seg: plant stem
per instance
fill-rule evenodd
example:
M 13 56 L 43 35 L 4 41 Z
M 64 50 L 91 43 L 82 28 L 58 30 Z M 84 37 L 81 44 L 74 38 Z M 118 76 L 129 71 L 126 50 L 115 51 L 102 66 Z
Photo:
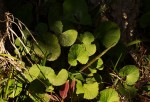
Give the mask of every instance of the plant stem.
M 84 66 L 83 66 L 79 72 L 82 72 L 83 71 L 90 66 L 101 57 L 108 51 L 113 47 L 114 47 L 115 43 L 113 44 L 109 47 L 106 49 L 101 53 L 97 56 Z

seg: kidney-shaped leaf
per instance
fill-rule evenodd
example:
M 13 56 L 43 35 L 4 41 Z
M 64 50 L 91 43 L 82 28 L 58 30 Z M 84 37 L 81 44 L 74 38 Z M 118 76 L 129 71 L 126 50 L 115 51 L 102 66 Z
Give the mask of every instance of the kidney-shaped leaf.
M 49 75 L 47 77 L 49 81 L 52 85 L 57 86 L 63 85 L 66 81 L 68 77 L 68 73 L 66 69 L 63 69 L 56 75 L 54 71 L 51 73 L 49 73 Z
M 32 68 L 31 66 L 29 70 L 24 72 L 25 76 L 28 80 L 30 82 L 37 78 L 40 72 L 39 67 L 39 65 L 34 64 L 33 66 L 32 64 Z
M 64 32 L 60 35 L 60 44 L 63 46 L 72 46 L 70 45 L 74 44 L 75 40 L 76 41 L 78 33 L 77 31 L 72 29 L 73 30 L 68 30 Z
M 39 45 L 34 45 L 34 50 L 37 55 L 43 58 L 46 57 L 47 57 L 47 60 L 52 61 L 56 60 L 60 55 L 61 52 L 60 45 L 59 45 L 57 37 L 53 34 L 48 34 L 50 33 L 46 34 L 44 35 L 46 36 L 42 36 L 44 37 L 42 38 L 46 40 L 44 42 L 38 41 Z
M 116 93 L 115 89 L 109 88 L 107 89 L 106 89 L 100 92 L 100 100 L 97 102 L 119 102 L 119 96 L 117 92 Z
M 99 26 L 96 30 L 95 32 L 95 36 L 99 38 L 100 38 L 100 40 L 105 47 L 108 48 L 113 45 L 115 46 L 118 42 L 120 38 L 120 30 L 116 23 L 115 23 L 108 21 L 106 22 L 105 22 L 100 25 Z
M 88 53 L 85 49 L 85 47 L 84 46 L 79 44 L 74 44 L 76 45 L 71 46 L 68 56 L 68 61 L 71 66 L 76 66 L 77 65 L 77 61 L 78 61 L 82 64 L 86 64 L 89 58 Z
M 119 75 L 124 78 L 124 76 L 126 80 L 125 80 L 128 85 L 131 85 L 136 84 L 134 83 L 138 80 L 139 76 L 139 71 L 137 67 L 133 65 L 128 65 L 124 66 L 119 72 Z
M 84 98 L 87 99 L 94 99 L 98 94 L 99 88 L 98 87 L 98 83 L 97 82 L 91 83 L 86 84 L 82 85 L 81 81 L 77 81 L 77 88 L 76 86 L 77 89 L 76 94 L 84 94 Z

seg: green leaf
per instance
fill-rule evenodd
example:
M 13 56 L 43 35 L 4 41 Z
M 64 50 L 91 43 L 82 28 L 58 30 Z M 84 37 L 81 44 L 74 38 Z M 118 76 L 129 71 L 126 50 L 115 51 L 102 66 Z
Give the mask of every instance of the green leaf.
M 61 21 L 55 21 L 53 25 L 50 26 L 50 29 L 54 32 L 59 35 L 62 33 L 63 29 L 63 25 Z
M 99 25 L 97 29 L 95 31 L 95 36 L 99 38 L 103 45 L 107 48 L 108 48 L 112 45 L 114 45 L 115 46 L 118 42 L 120 38 L 120 30 L 116 23 L 115 23 L 108 21 L 106 22 L 101 23 L 101 25 Z
M 77 91 L 76 89 L 76 94 L 80 94 L 84 93 L 84 89 L 82 85 L 82 82 L 78 80 L 77 81 L 76 87 Z
M 121 102 L 119 100 L 119 96 L 117 92 L 116 93 L 115 89 L 109 88 L 108 89 L 102 90 L 100 93 L 100 100 L 97 102 Z
M 54 70 L 50 67 L 49 67 L 38 65 L 37 67 L 39 68 L 40 72 L 38 76 L 38 78 L 43 79 L 48 78 L 49 73 L 54 73 Z
M 97 64 L 96 68 L 99 70 L 103 70 L 104 66 L 103 65 L 103 61 L 100 57 L 97 62 Z
M 91 18 L 89 14 L 88 13 L 88 7 L 85 0 L 65 0 L 63 4 L 64 18 L 65 20 L 80 24 L 86 25 L 90 25 L 91 23 Z
M 84 98 L 87 99 L 94 99 L 98 94 L 99 88 L 98 87 L 98 83 L 96 82 L 82 85 L 81 81 L 78 80 L 77 82 L 76 89 L 77 87 L 76 94 L 84 94 Z
M 139 71 L 137 67 L 133 65 L 128 65 L 124 66 L 119 72 L 119 75 L 124 78 L 125 78 L 125 82 L 129 85 L 131 85 L 135 84 L 135 83 L 139 78 Z
M 30 67 L 29 71 L 25 71 L 24 73 L 29 82 L 30 82 L 37 78 L 40 72 L 39 67 L 40 69 L 40 65 L 38 65 L 34 64 L 34 65 L 31 66 L 33 67 Z
M 48 31 L 48 27 L 46 23 L 38 23 L 36 27 L 35 26 L 35 31 L 41 34 L 42 34 Z
M 68 77 L 68 73 L 66 69 L 63 69 L 56 75 L 54 71 L 50 73 L 49 73 L 47 77 L 50 83 L 55 86 L 59 86 L 63 85 L 66 81 Z
M 95 44 L 91 44 L 94 40 L 94 35 L 93 37 L 92 33 L 88 32 L 83 33 L 85 34 L 81 34 L 79 40 L 82 42 L 86 49 L 90 57 L 92 55 L 96 52 L 96 45 Z
M 92 33 L 88 32 L 83 32 L 85 33 L 81 35 L 79 39 L 80 39 L 80 41 L 84 44 L 91 44 L 94 40 L 94 35 L 93 37 Z
M 91 65 L 88 69 L 90 70 L 92 76 L 94 73 L 97 73 L 97 70 L 103 70 L 104 66 L 103 65 L 103 61 L 100 57 L 98 60 Z
M 93 55 L 96 51 L 96 45 L 94 44 L 84 44 L 85 48 L 88 53 L 89 56 Z
M 78 61 L 82 64 L 86 64 L 87 63 L 89 58 L 88 53 L 85 49 L 85 47 L 84 46 L 79 44 L 76 44 L 72 46 L 71 47 L 69 51 L 68 57 L 68 61 L 71 66 L 76 66 L 77 65 L 77 61 Z
M 63 46 L 70 46 L 75 43 L 75 42 L 77 38 L 78 32 L 77 31 L 72 29 L 73 30 L 68 30 L 64 32 L 60 35 L 60 39 L 58 40 L 60 40 L 60 44 Z
M 22 84 L 17 82 L 13 79 L 9 80 L 10 85 L 9 83 L 9 92 L 8 90 L 9 94 L 9 97 L 12 98 L 13 98 L 21 93 L 22 89 Z
M 37 55 L 43 58 L 47 58 L 48 61 L 53 61 L 57 59 L 60 55 L 61 51 L 60 45 L 59 45 L 57 37 L 53 34 L 48 34 L 50 33 L 44 35 L 43 33 L 43 37 L 40 38 L 45 39 L 45 42 L 38 41 L 39 44 L 38 45 L 34 44 L 33 47 L 34 45 L 34 50 Z
M 126 98 L 130 100 L 130 99 L 134 98 L 137 94 L 138 89 L 135 88 L 135 86 L 131 86 L 124 84 L 119 83 L 118 86 L 118 90 L 121 95 L 126 97 Z
M 32 81 L 29 86 L 28 91 L 31 93 L 44 93 L 46 88 L 43 83 L 44 82 L 39 81 L 41 80 L 35 79 L 37 80 Z

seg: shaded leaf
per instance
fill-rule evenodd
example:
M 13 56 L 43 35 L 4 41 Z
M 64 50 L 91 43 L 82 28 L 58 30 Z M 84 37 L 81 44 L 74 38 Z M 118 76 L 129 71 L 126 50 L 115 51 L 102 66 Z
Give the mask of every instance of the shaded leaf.
M 35 26 L 35 31 L 41 34 L 42 34 L 48 31 L 48 27 L 46 23 L 38 23 L 36 27 Z
M 42 38 L 45 39 L 45 42 L 38 41 L 39 44 L 38 45 L 34 44 L 34 50 L 37 55 L 43 58 L 47 58 L 48 61 L 53 61 L 57 59 L 60 55 L 61 51 L 60 45 L 59 45 L 57 37 L 53 34 L 48 34 L 50 33 L 46 34 L 44 36 L 44 33 Z
M 63 25 L 61 21 L 55 21 L 53 25 L 50 26 L 50 29 L 54 32 L 59 35 L 62 33 L 63 29 Z
M 91 23 L 91 18 L 89 14 L 88 13 L 88 7 L 85 1 L 86 0 L 65 0 L 63 4 L 63 6 L 64 16 L 65 20 L 80 24 L 86 25 L 90 25 Z
M 120 30 L 116 23 L 115 23 L 108 21 L 106 22 L 104 22 L 99 25 L 95 31 L 95 36 L 100 39 L 101 43 L 107 48 L 108 48 L 113 45 L 115 46 L 118 42 L 120 38 Z
M 28 90 L 31 94 L 34 93 L 32 94 L 37 93 L 44 93 L 46 88 L 42 82 L 40 80 L 36 79 L 32 81 L 29 86 Z

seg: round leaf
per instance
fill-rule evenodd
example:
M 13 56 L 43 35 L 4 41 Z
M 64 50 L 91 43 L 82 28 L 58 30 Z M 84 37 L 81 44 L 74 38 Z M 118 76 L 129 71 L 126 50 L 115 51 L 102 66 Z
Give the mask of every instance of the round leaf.
M 30 67 L 29 71 L 25 71 L 25 76 L 28 80 L 30 82 L 37 78 L 40 72 L 39 67 L 40 66 L 35 64 L 31 67 Z
M 107 48 L 108 48 L 113 45 L 115 46 L 118 42 L 120 38 L 120 30 L 116 23 L 115 23 L 108 21 L 109 22 L 105 22 L 100 25 L 96 30 L 95 32 L 95 36 L 99 38 L 103 45 Z
M 68 30 L 64 32 L 60 35 L 60 44 L 63 46 L 72 46 L 70 45 L 74 44 L 75 40 L 76 41 L 78 33 L 76 30 Z
M 77 65 L 77 61 L 78 61 L 82 64 L 86 64 L 89 58 L 88 53 L 85 49 L 86 48 L 82 45 L 76 44 L 72 46 L 71 46 L 68 56 L 68 61 L 71 66 L 76 66 Z
M 91 44 L 94 40 L 94 35 L 93 37 L 92 33 L 88 32 L 85 32 L 84 34 L 80 36 L 80 39 L 83 44 Z
M 125 76 L 126 80 L 125 80 L 128 85 L 132 85 L 136 83 L 135 82 L 138 80 L 139 76 L 139 71 L 137 67 L 133 65 L 128 65 L 124 67 L 119 71 L 119 75 L 124 78 Z
M 77 81 L 76 89 L 77 88 L 76 94 L 84 94 L 84 98 L 87 99 L 94 99 L 98 94 L 99 88 L 98 87 L 98 83 L 96 82 L 82 85 L 81 81 Z
M 48 77 L 47 77 L 50 83 L 55 86 L 59 86 L 63 85 L 66 81 L 68 77 L 68 73 L 66 69 L 62 69 L 58 74 L 57 76 L 54 71 L 51 73 L 49 73 Z
M 96 45 L 94 44 L 84 44 L 84 45 L 86 49 L 86 51 L 87 51 L 89 56 L 93 55 L 96 51 Z
M 99 89 L 98 88 L 98 83 L 96 82 L 94 83 L 90 84 L 92 83 L 88 84 L 84 84 L 84 98 L 87 99 L 94 99 L 98 94 Z
M 97 102 L 119 102 L 119 96 L 117 92 L 116 93 L 115 89 L 109 88 L 107 89 L 106 89 L 100 92 L 100 100 Z
M 34 43 L 34 50 L 37 55 L 43 58 L 47 57 L 48 62 L 49 61 L 53 61 L 57 59 L 60 55 L 61 51 L 60 44 L 59 46 L 58 40 L 56 36 L 52 34 L 48 34 L 42 38 L 45 38 L 45 43 L 44 43 L 40 41 L 37 42 L 40 44 L 36 45 Z

